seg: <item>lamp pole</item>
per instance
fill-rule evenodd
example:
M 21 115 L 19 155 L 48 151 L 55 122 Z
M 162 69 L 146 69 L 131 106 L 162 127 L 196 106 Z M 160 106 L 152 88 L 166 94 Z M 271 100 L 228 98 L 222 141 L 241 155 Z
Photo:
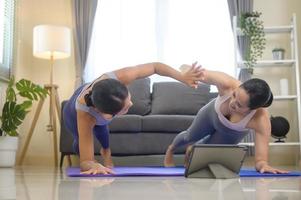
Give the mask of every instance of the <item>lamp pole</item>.
M 59 103 L 57 90 L 58 86 L 53 84 L 53 77 L 54 61 L 54 57 L 53 52 L 51 52 L 50 59 L 51 64 L 50 69 L 50 85 L 45 85 L 45 87 L 49 92 L 50 99 L 49 104 L 49 123 L 47 126 L 47 131 L 48 131 L 52 132 L 53 136 L 53 142 L 54 156 L 54 160 L 55 166 L 58 166 L 58 158 L 57 147 L 58 149 L 57 140 L 57 129 L 55 113 L 55 108 L 57 108 L 58 116 L 60 119 L 60 107 L 58 103 L 56 106 L 56 98 Z
M 58 167 L 58 154 L 57 133 L 57 126 L 56 121 L 55 110 L 57 111 L 58 119 L 60 120 L 61 115 L 61 111 L 59 98 L 57 90 L 58 86 L 53 84 L 53 74 L 54 58 L 53 53 L 51 53 L 50 60 L 51 64 L 50 75 L 50 84 L 45 84 L 44 87 L 48 90 L 50 99 L 49 102 L 49 123 L 47 126 L 47 131 L 49 131 L 53 133 L 53 138 L 54 160 L 54 165 Z M 22 165 L 33 133 L 38 119 L 45 99 L 41 99 L 39 103 L 36 111 L 30 128 L 26 139 L 25 144 L 21 152 L 21 154 L 20 159 L 18 165 Z
M 39 25 L 34 27 L 33 32 L 33 52 L 34 56 L 40 58 L 50 60 L 50 84 L 45 84 L 44 86 L 47 90 L 49 94 L 50 99 L 49 104 L 49 123 L 47 126 L 47 131 L 51 131 L 53 134 L 54 160 L 55 166 L 58 166 L 58 155 L 57 132 L 57 128 L 56 113 L 58 116 L 59 121 L 61 121 L 61 113 L 60 102 L 57 90 L 58 86 L 54 84 L 53 79 L 54 60 L 59 59 L 66 58 L 70 56 L 71 48 L 71 32 L 69 27 L 48 25 Z M 41 99 L 39 103 L 35 112 L 32 123 L 28 132 L 24 147 L 21 153 L 19 164 L 22 164 L 33 133 L 43 105 L 45 99 Z

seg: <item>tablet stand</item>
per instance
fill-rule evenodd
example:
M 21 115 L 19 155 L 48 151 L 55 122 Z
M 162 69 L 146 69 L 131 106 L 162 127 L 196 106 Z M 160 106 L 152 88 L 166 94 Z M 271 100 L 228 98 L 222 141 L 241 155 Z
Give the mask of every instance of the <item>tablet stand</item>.
M 216 163 L 211 163 L 205 168 L 200 169 L 197 171 L 192 173 L 187 176 L 189 178 L 210 178 L 223 179 L 238 178 L 239 176 L 239 175 L 226 167 L 220 164 Z

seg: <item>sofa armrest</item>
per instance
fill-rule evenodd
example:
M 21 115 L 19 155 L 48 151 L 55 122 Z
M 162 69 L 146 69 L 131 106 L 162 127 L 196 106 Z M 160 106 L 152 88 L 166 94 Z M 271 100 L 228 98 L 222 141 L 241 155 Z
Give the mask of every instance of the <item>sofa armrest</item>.
M 60 135 L 60 144 L 59 148 L 61 153 L 68 154 L 75 154 L 73 150 L 73 139 L 72 135 L 68 130 L 65 125 L 64 121 L 63 110 L 65 105 L 67 101 L 63 101 L 61 104 L 61 119 L 60 126 L 61 124 Z

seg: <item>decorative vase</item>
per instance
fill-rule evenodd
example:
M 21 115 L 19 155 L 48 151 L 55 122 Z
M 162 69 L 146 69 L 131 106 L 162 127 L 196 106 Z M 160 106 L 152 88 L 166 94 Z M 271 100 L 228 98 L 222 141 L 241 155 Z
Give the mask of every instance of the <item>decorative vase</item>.
M 273 50 L 272 53 L 274 61 L 275 60 L 283 60 L 284 58 L 284 50 Z
M 286 95 L 290 94 L 289 93 L 288 79 L 284 78 L 282 79 L 280 79 L 280 94 L 285 96 Z

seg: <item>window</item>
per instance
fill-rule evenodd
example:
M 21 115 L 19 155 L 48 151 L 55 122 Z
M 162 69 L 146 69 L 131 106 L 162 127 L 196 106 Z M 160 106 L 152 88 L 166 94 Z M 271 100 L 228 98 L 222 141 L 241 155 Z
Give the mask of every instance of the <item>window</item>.
M 1 0 L 0 3 L 0 78 L 4 79 L 8 79 L 9 77 L 10 67 L 11 69 L 12 64 L 13 52 L 12 54 L 13 48 L 13 39 L 14 17 L 14 9 L 15 1 L 13 0 Z
M 181 64 L 190 64 L 196 61 L 208 69 L 222 71 L 234 76 L 234 46 L 230 18 L 228 8 L 227 1 L 221 0 L 202 1 L 196 0 L 129 0 L 125 1 L 119 0 L 103 0 L 98 3 L 97 12 L 95 18 L 92 40 L 85 73 L 85 80 L 90 81 L 102 74 L 102 73 L 126 66 L 155 61 L 163 62 L 178 69 Z M 166 80 L 165 78 L 153 76 L 153 81 L 161 81 Z

